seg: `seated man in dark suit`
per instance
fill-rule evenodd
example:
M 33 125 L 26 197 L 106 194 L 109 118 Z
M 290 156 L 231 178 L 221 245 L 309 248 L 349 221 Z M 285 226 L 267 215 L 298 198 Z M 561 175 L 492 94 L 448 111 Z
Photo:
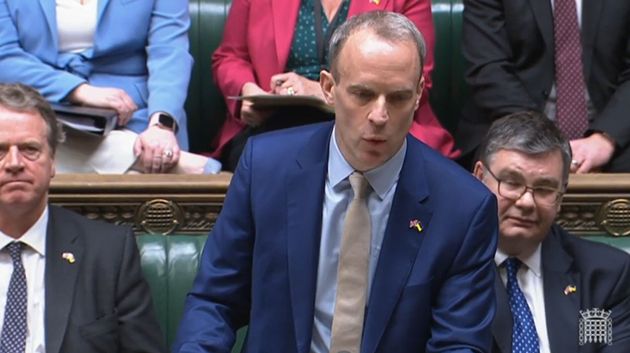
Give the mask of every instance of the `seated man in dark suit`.
M 53 162 L 56 148 L 63 136 L 50 106 L 34 89 L 18 84 L 0 84 L 0 279 L 0 316 L 0 352 L 22 353 L 27 352 L 69 353 L 102 352 L 166 352 L 164 340 L 154 314 L 150 292 L 141 272 L 139 253 L 131 229 L 89 220 L 72 212 L 47 204 L 48 187 L 55 171 Z
M 608 0 L 464 0 L 462 38 L 463 54 L 469 65 L 466 74 L 466 80 L 470 87 L 471 97 L 464 109 L 457 133 L 456 142 L 468 156 L 478 145 L 493 121 L 507 114 L 524 110 L 543 112 L 554 121 L 569 140 L 573 153 L 571 171 L 581 173 L 599 171 L 630 172 L 630 121 L 628 114 L 630 95 L 630 1 Z
M 491 344 L 490 324 L 494 315 L 494 257 L 497 236 L 496 199 L 487 189 L 464 170 L 408 134 L 423 88 L 423 59 L 426 49 L 421 35 L 411 21 L 401 14 L 374 11 L 352 17 L 334 32 L 330 45 L 331 71 L 322 71 L 320 84 L 327 101 L 335 107 L 335 121 L 255 136 L 248 141 L 231 183 L 221 215 L 207 241 L 196 280 L 189 295 L 173 352 L 230 352 L 235 330 L 249 324 L 244 352 L 321 353 L 352 353 L 437 352 L 480 353 L 489 351 Z
M 498 197 L 499 213 L 499 244 L 495 259 L 499 274 L 496 279 L 497 313 L 493 324 L 494 346 L 493 352 L 572 353 L 628 353 L 630 348 L 630 255 L 610 246 L 585 240 L 569 234 L 554 222 L 568 180 L 571 151 L 568 142 L 552 122 L 539 113 L 518 112 L 494 122 L 479 150 L 480 154 L 473 173 Z M 591 329 L 600 326 L 596 333 Z

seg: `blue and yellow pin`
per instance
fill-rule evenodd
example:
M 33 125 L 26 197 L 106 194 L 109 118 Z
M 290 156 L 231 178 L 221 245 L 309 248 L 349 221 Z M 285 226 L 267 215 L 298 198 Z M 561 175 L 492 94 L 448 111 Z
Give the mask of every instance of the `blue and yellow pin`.
M 420 221 L 416 219 L 412 219 L 414 220 L 410 220 L 409 224 L 409 228 L 412 229 L 414 229 L 419 233 L 423 231 L 423 227 Z
M 567 285 L 564 290 L 564 294 L 567 295 L 575 293 L 577 290 L 576 286 L 574 285 Z

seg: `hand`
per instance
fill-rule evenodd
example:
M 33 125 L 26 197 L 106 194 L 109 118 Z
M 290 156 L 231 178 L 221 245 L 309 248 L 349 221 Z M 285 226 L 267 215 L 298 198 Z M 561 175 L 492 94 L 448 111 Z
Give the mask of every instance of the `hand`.
M 609 162 L 613 155 L 615 150 L 615 144 L 610 138 L 601 133 L 594 133 L 588 137 L 570 141 L 573 154 L 573 161 L 577 161 L 571 165 L 571 172 L 578 173 L 578 174 L 596 172 Z
M 168 171 L 179 163 L 180 151 L 174 132 L 170 130 L 162 128 L 156 125 L 150 125 L 145 131 L 140 134 L 136 140 L 134 147 L 134 154 L 138 156 L 137 167 L 145 173 L 163 173 Z
M 240 119 L 246 124 L 250 126 L 257 126 L 263 123 L 273 112 L 273 110 L 265 109 L 256 109 L 251 101 L 243 100 L 241 104 Z M 267 92 L 254 83 L 248 82 L 242 87 L 241 93 L 243 96 L 252 95 L 267 95 L 271 94 Z
M 280 95 L 295 95 L 312 96 L 320 99 L 325 100 L 321 87 L 319 82 L 310 80 L 293 72 L 289 72 L 287 73 L 283 73 L 272 76 L 270 86 L 272 90 L 272 93 Z
M 99 87 L 92 86 L 88 84 L 81 84 L 72 91 L 69 95 L 70 102 L 77 104 L 94 107 L 105 108 L 110 108 L 116 110 L 118 114 L 118 124 L 122 126 L 126 125 L 130 119 L 134 111 L 138 109 L 136 105 L 125 91 L 117 88 Z

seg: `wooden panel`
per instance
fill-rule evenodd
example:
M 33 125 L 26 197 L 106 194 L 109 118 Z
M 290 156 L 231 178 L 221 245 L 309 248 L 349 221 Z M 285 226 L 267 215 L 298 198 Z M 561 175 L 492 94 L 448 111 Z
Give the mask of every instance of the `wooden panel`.
M 64 174 L 56 176 L 53 180 L 49 196 L 52 203 L 74 210 L 92 219 L 99 219 L 119 224 L 131 225 L 137 233 L 162 234 L 180 233 L 184 234 L 207 234 L 214 224 L 222 206 L 231 177 L 230 172 L 217 175 L 106 175 L 80 174 Z
M 558 223 L 575 234 L 592 235 L 599 235 L 606 234 L 614 236 L 630 236 L 630 174 L 591 174 L 589 175 L 574 175 L 570 177 L 568 190 L 563 200 L 561 212 L 558 217 Z
M 207 234 L 214 224 L 221 209 L 231 177 L 230 172 L 211 176 L 189 175 L 99 175 L 75 174 L 59 175 L 53 179 L 50 195 L 51 202 L 74 210 L 92 219 L 100 219 L 111 222 L 132 225 L 137 233 L 164 234 Z M 557 221 L 574 234 L 595 235 L 630 236 L 630 174 L 593 174 L 591 175 L 572 175 Z

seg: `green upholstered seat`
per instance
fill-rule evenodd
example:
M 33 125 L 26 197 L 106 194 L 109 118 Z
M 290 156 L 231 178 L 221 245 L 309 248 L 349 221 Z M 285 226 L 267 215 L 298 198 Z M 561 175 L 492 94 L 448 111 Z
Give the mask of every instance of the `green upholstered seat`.
M 183 311 L 186 295 L 189 291 L 196 275 L 200 259 L 207 236 L 201 235 L 139 235 L 137 239 L 141 260 L 141 264 L 152 293 L 157 317 L 166 336 L 167 343 L 170 347 L 174 341 Z M 238 332 L 233 352 L 240 352 L 247 331 L 243 329 Z
M 604 243 L 613 246 L 630 253 L 630 237 L 617 237 L 605 235 L 600 236 L 583 236 L 583 238 L 598 242 Z
M 206 152 L 210 150 L 210 144 L 225 119 L 226 111 L 224 100 L 213 80 L 211 66 L 211 55 L 220 43 L 223 35 L 223 29 L 231 1 L 227 0 L 189 0 L 189 7 L 191 19 L 191 27 L 189 31 L 190 51 L 195 61 L 194 64 L 185 108 L 188 116 L 188 123 L 190 150 L 194 152 Z
M 433 86 L 430 93 L 430 103 L 435 113 L 445 128 L 452 132 L 456 129 L 460 114 L 460 110 L 466 98 L 467 91 L 464 79 L 464 71 L 465 65 L 461 50 L 461 35 L 463 4 L 461 0 L 432 0 L 432 11 L 434 23 L 436 40 L 434 56 L 435 65 L 432 75 Z

